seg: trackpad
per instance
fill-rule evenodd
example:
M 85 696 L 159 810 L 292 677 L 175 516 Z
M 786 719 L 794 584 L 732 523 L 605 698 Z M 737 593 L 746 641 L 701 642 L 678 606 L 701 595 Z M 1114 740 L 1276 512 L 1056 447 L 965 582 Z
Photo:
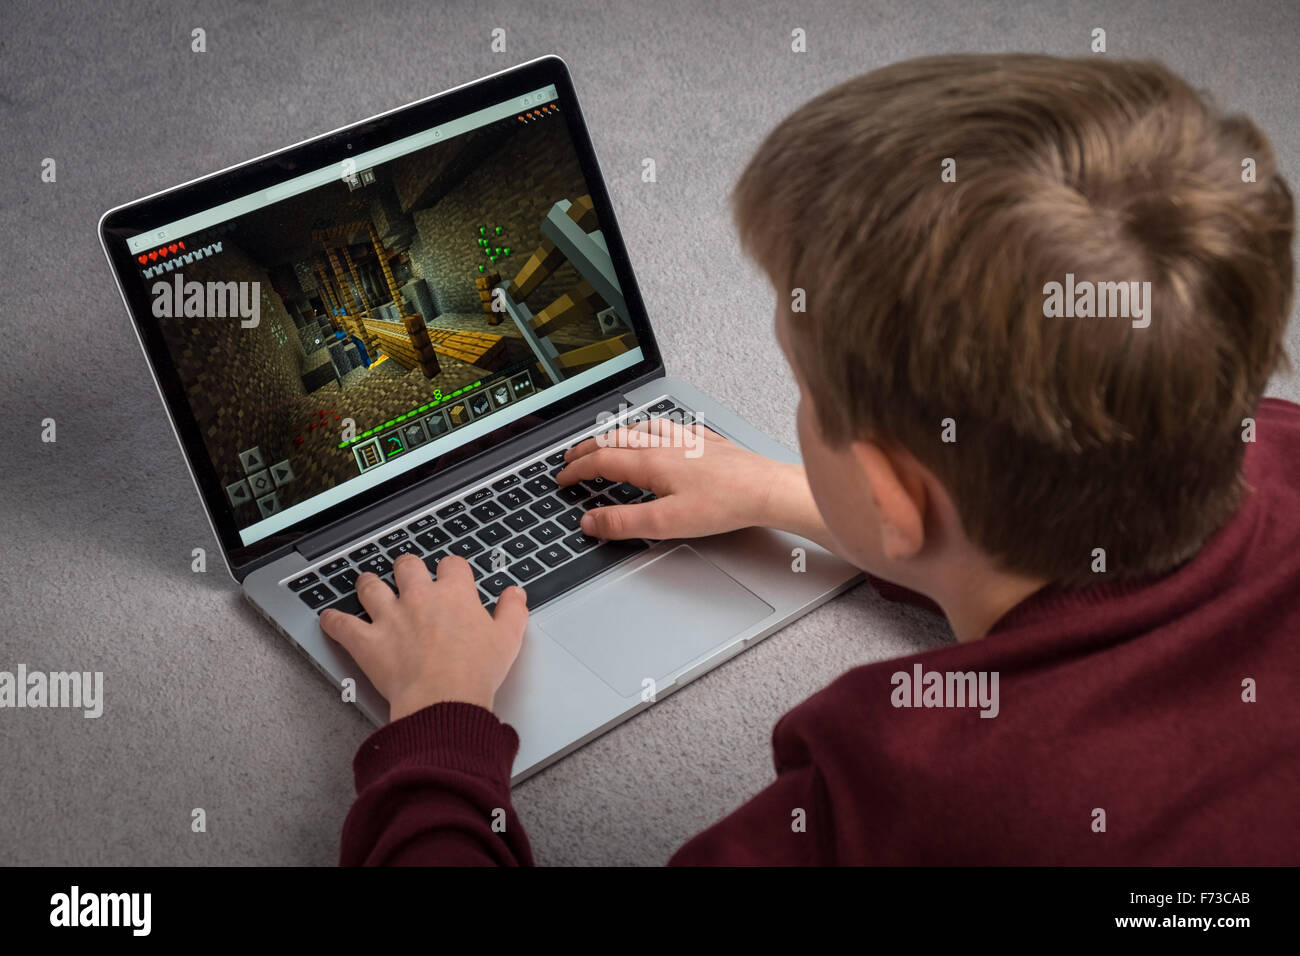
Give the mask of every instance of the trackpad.
M 646 677 L 659 683 L 682 667 L 774 612 L 773 608 L 688 546 L 682 545 L 660 558 L 610 584 L 594 588 L 590 596 L 537 626 L 591 669 L 622 697 L 640 695 Z

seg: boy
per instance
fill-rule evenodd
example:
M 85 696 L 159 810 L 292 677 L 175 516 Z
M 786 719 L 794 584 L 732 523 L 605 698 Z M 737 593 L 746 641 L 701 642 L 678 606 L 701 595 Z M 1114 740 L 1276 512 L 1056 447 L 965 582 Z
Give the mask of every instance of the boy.
M 772 131 L 742 175 L 733 198 L 741 236 L 777 289 L 776 333 L 801 389 L 798 429 L 804 467 L 771 463 L 704 431 L 704 454 L 687 459 L 662 420 L 601 448 L 593 438 L 569 451 L 561 485 L 600 475 L 655 491 L 655 501 L 588 512 L 582 531 L 600 537 L 689 538 L 757 523 L 805 535 L 865 569 L 886 595 L 932 604 L 948 618 L 956 645 L 851 671 L 782 718 L 773 734 L 777 777 L 770 787 L 679 850 L 673 863 L 1096 864 L 1294 864 L 1300 860 L 1300 407 L 1260 396 L 1280 360 L 1291 299 L 1293 203 L 1265 138 L 1247 118 L 1221 116 L 1180 79 L 1154 63 L 1001 55 L 940 57 L 891 65 L 826 92 Z M 528 612 L 519 588 L 502 595 L 493 619 L 479 605 L 466 562 L 444 558 L 432 582 L 421 561 L 404 556 L 394 567 L 401 598 L 371 574 L 356 585 L 373 623 L 331 612 L 320 619 L 390 701 L 392 723 L 364 743 L 354 762 L 359 797 L 343 829 L 342 863 L 531 863 L 529 843 L 510 806 L 509 772 L 518 737 L 490 714 L 494 695 L 518 651 Z M 507 811 L 505 832 L 493 832 L 493 809 Z

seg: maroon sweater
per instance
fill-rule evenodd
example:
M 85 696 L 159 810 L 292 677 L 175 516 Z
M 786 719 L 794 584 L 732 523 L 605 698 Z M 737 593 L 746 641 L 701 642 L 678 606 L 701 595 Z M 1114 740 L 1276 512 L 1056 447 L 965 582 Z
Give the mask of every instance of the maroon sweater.
M 1245 471 L 1251 491 L 1238 513 L 1189 563 L 1152 583 L 1098 585 L 1074 593 L 1040 592 L 1010 610 L 983 640 L 856 668 L 785 715 L 773 731 L 776 779 L 747 803 L 687 843 L 671 860 L 677 864 L 1300 864 L 1300 406 L 1266 399 L 1257 416 L 1257 442 L 1247 448 Z M 377 731 L 362 745 L 353 764 L 358 798 L 343 827 L 342 864 L 531 864 L 531 847 L 511 804 L 509 775 L 518 735 L 483 708 L 455 703 L 434 705 Z M 998 714 L 984 719 L 976 707 L 895 707 L 904 691 L 890 678 L 919 664 L 925 672 L 998 672 Z

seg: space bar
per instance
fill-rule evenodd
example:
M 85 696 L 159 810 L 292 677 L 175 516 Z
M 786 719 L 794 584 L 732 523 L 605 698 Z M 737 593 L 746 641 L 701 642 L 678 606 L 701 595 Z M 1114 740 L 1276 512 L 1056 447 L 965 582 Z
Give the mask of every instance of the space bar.
M 649 546 L 645 541 L 634 539 L 630 540 L 610 540 L 583 554 L 574 560 L 543 576 L 523 583 L 528 607 L 533 609 L 588 580 L 595 575 L 626 559 L 646 550 Z

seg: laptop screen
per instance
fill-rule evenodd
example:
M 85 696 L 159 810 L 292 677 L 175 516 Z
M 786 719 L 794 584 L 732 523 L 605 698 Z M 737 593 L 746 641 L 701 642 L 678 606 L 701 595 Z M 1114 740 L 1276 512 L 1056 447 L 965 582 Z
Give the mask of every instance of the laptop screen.
M 543 87 L 133 236 L 127 245 L 244 546 L 251 544 L 639 363 L 643 357 L 554 85 Z

